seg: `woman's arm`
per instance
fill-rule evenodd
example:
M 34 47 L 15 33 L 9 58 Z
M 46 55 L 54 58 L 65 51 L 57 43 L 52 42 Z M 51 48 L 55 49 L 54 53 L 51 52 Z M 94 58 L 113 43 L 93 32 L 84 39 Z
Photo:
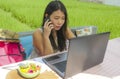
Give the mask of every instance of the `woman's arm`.
M 50 41 L 49 37 L 48 37 L 44 34 L 43 34 L 44 46 L 43 44 L 44 48 L 44 52 L 43 50 L 44 54 L 43 55 L 53 54 L 52 53 L 54 52 Z
M 33 43 L 34 47 L 38 49 L 40 57 L 41 56 L 47 55 L 53 53 L 53 49 L 50 42 L 49 38 L 45 36 L 43 32 L 39 29 L 37 29 L 33 34 Z

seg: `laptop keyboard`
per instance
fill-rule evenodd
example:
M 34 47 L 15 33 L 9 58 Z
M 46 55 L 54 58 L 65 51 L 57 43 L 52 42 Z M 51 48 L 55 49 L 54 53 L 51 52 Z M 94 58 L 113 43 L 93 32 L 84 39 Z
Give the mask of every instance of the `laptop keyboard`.
M 65 71 L 66 65 L 66 61 L 64 61 L 57 63 L 53 64 L 57 69 L 58 67 L 58 71 L 59 69 L 63 74 Z

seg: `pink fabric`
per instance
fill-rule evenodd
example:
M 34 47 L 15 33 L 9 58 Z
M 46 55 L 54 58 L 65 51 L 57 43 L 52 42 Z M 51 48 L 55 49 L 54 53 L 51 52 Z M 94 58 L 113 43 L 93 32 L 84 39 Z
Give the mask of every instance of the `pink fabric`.
M 24 52 L 24 50 L 20 43 L 15 42 L 14 44 L 14 42 L 10 42 L 0 41 L 0 66 L 5 65 L 12 63 L 18 62 L 23 60 L 24 58 L 25 57 L 22 55 L 25 55 L 20 52 Z

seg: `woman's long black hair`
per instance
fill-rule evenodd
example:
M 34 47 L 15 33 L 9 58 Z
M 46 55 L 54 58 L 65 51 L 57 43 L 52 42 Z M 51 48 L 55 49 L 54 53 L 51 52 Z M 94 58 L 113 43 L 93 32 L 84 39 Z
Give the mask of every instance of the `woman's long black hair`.
M 56 1 L 58 0 L 54 1 L 51 1 L 48 5 L 45 10 L 43 19 L 42 26 L 43 27 L 45 22 L 46 16 L 47 13 L 48 17 L 55 11 L 60 10 L 64 13 L 65 17 L 65 21 L 63 25 L 60 30 L 57 31 L 57 40 L 58 44 L 57 46 L 53 37 L 52 30 L 50 36 L 49 36 L 53 49 L 56 50 L 62 51 L 66 49 L 66 37 L 67 23 L 67 11 L 64 5 L 61 1 Z

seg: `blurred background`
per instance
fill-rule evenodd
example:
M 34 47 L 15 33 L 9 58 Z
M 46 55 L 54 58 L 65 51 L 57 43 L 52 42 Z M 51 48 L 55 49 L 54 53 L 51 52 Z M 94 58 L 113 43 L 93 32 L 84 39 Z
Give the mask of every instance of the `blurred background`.
M 66 7 L 68 12 L 69 22 L 68 24 L 70 28 L 86 26 L 96 26 L 98 29 L 98 34 L 99 32 L 103 32 L 110 31 L 111 33 L 110 39 L 111 37 L 111 39 L 115 38 L 120 37 L 120 17 L 120 0 L 61 0 L 65 5 Z M 43 16 L 44 10 L 46 6 L 51 0 L 0 0 L 0 28 L 4 29 L 8 29 L 16 32 L 20 32 L 33 31 L 37 28 L 41 27 L 41 24 Z

